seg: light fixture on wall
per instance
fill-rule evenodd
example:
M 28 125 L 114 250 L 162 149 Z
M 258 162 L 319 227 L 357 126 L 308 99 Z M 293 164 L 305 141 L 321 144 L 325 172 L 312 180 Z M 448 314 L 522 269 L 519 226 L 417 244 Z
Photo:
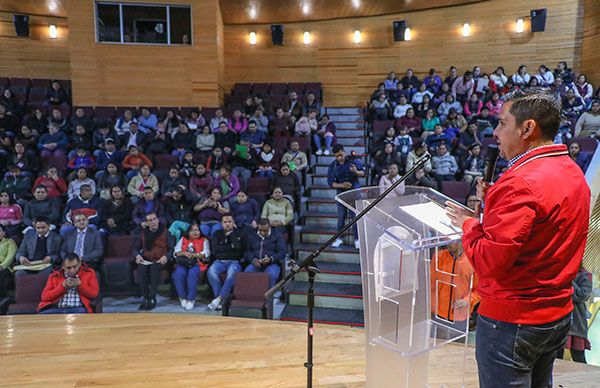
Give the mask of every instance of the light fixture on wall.
M 361 42 L 362 38 L 360 30 L 355 30 L 353 34 L 353 41 L 355 44 L 359 44 Z
M 257 41 L 257 37 L 256 32 L 250 32 L 249 35 L 249 42 L 251 45 L 255 45 Z
M 471 35 L 471 28 L 470 23 L 464 23 L 462 27 L 462 35 L 463 37 L 467 37 Z
M 522 18 L 518 18 L 516 21 L 516 29 L 515 27 L 516 33 L 520 34 L 524 32 L 524 19 Z
M 361 0 L 352 0 L 352 4 L 355 9 L 356 9 L 360 8 L 361 4 Z
M 52 39 L 56 39 L 58 34 L 57 26 L 52 24 L 53 25 L 49 25 L 48 34 L 49 32 L 49 37 Z
M 311 11 L 311 6 L 310 2 L 306 1 L 304 1 L 301 5 L 302 12 L 304 15 L 308 15 Z
M 412 32 L 410 28 L 408 27 L 407 27 L 404 32 L 404 40 L 406 41 L 410 41 L 412 36 Z
M 303 42 L 305 45 L 309 45 L 311 42 L 311 35 L 309 31 L 305 31 L 303 34 Z
M 252 6 L 253 7 L 250 7 L 248 12 L 251 19 L 255 19 L 257 16 L 257 12 L 256 7 Z

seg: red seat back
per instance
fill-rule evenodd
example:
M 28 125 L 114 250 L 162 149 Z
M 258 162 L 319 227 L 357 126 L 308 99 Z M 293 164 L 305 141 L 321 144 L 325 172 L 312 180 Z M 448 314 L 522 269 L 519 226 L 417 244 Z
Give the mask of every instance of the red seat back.
M 238 272 L 235 276 L 235 284 L 233 292 L 233 298 L 237 300 L 252 301 L 256 301 L 261 302 L 266 301 L 264 294 L 269 288 L 269 275 L 266 273 L 254 273 Z
M 15 299 L 16 303 L 28 303 L 39 304 L 42 292 L 46 284 L 49 275 L 35 274 L 37 275 L 25 275 L 16 277 L 15 292 Z
M 124 235 L 120 236 L 112 235 L 107 237 L 106 252 L 106 257 L 117 258 L 130 258 L 133 245 L 134 236 L 128 235 Z

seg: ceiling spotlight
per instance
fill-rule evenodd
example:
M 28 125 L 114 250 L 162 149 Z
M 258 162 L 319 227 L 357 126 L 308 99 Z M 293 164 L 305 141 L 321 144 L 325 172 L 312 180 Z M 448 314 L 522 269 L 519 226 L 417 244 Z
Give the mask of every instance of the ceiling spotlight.
M 516 22 L 516 33 L 520 33 L 519 34 L 524 32 L 524 19 L 522 18 L 518 18 Z
M 471 28 L 470 23 L 464 23 L 462 27 L 462 35 L 463 37 L 467 37 L 470 36 L 471 32 Z
M 257 11 L 255 7 L 251 7 L 249 10 L 249 16 L 251 19 L 255 19 L 257 15 Z
M 251 45 L 255 45 L 257 41 L 257 39 L 256 32 L 250 32 L 249 37 L 249 42 Z
M 353 40 L 355 44 L 359 44 L 360 43 L 362 38 L 360 30 L 355 30 L 353 36 Z
M 310 3 L 308 2 L 304 2 L 302 5 L 302 11 L 304 15 L 308 15 L 310 13 L 311 9 Z
M 303 34 L 303 42 L 305 45 L 309 45 L 311 41 L 311 36 L 309 31 L 305 31 Z

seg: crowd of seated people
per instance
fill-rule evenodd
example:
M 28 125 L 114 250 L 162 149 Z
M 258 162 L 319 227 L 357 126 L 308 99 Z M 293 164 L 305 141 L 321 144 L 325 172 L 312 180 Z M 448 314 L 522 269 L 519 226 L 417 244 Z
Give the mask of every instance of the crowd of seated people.
M 59 107 L 66 102 L 58 92 L 40 106 L 25 106 L 12 97 L 8 87 L 0 100 L 0 246 L 5 254 L 0 262 L 0 296 L 5 295 L 16 265 L 18 276 L 52 272 L 53 268 L 60 270 L 62 261 L 67 259 L 69 266 L 97 272 L 101 270 L 107 237 L 131 234 L 135 240 L 131 259 L 136 265 L 143 300 L 140 310 L 152 310 L 156 305 L 156 293 L 161 270 L 173 269 L 172 279 L 183 309 L 194 309 L 197 285 L 201 271 L 206 271 L 214 294 L 210 309 L 220 309 L 230 295 L 235 273 L 240 270 L 268 272 L 272 285 L 278 279 L 283 258 L 290 253 L 291 232 L 304 174 L 309 166 L 308 149 L 314 140 L 319 154 L 328 154 L 335 139 L 335 126 L 326 115 L 320 116 L 321 107 L 312 92 L 302 102 L 293 90 L 282 104 L 271 106 L 258 95 L 248 98 L 243 109 L 234 110 L 230 118 L 219 108 L 212 117 L 203 117 L 201 109 L 191 109 L 186 118 L 175 109 L 169 109 L 160 116 L 154 109 L 142 108 L 137 115 L 134 108 L 121 110 L 121 114 L 113 118 L 93 117 L 80 107 L 74 107 L 72 115 L 65 117 Z M 77 305 L 58 303 L 44 304 L 43 310 L 61 307 L 88 307 L 80 299 Z M 260 183 L 260 193 L 251 183 L 251 178 Z M 227 274 L 221 283 L 221 273 Z
M 368 116 L 374 132 L 370 150 L 372 178 L 378 180 L 388 175 L 391 165 L 397 166 L 400 173 L 406 172 L 419 157 L 428 152 L 433 156 L 424 168 L 410 178 L 408 183 L 440 189 L 443 181 L 462 180 L 471 184 L 483 174 L 486 145 L 494 143 L 493 132 L 506 95 L 516 90 L 537 87 L 551 88 L 562 102 L 562 122 L 554 143 L 569 144 L 570 155 L 585 172 L 593 156 L 583 151 L 575 138 L 582 138 L 600 140 L 600 88 L 595 91 L 584 74 L 575 75 L 565 62 L 559 62 L 554 72 L 544 65 L 540 65 L 535 74 L 528 73 L 527 66 L 521 64 L 513 75 L 506 75 L 503 67 L 498 67 L 490 74 L 484 73 L 479 66 L 461 73 L 452 65 L 444 79 L 432 68 L 422 80 L 415 76 L 412 69 L 408 69 L 403 77 L 399 77 L 392 71 L 374 92 L 368 105 Z M 500 160 L 497 166 L 500 172 L 507 162 Z

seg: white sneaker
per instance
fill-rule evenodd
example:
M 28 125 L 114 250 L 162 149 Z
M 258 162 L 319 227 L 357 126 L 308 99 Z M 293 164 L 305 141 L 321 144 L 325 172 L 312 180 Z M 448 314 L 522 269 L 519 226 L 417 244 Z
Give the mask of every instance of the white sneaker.
M 218 310 L 218 306 L 219 308 L 221 305 L 221 297 L 219 296 L 212 300 L 210 304 L 208 304 L 208 308 L 213 311 Z
M 343 240 L 341 239 L 336 239 L 332 244 L 331 246 L 334 248 L 338 248 L 343 244 Z
M 323 155 L 323 151 L 320 149 L 316 151 L 316 155 Z
M 360 249 L 360 242 L 357 238 L 354 243 L 355 249 Z
M 195 301 L 191 300 L 190 300 L 188 301 L 187 302 L 187 303 L 185 307 L 185 311 L 186 310 L 188 311 L 193 309 L 194 307 Z
M 325 150 L 324 153 L 324 155 L 328 156 L 329 155 L 332 153 L 328 150 Z
M 188 301 L 185 299 L 180 299 L 180 303 L 182 308 L 186 308 Z

